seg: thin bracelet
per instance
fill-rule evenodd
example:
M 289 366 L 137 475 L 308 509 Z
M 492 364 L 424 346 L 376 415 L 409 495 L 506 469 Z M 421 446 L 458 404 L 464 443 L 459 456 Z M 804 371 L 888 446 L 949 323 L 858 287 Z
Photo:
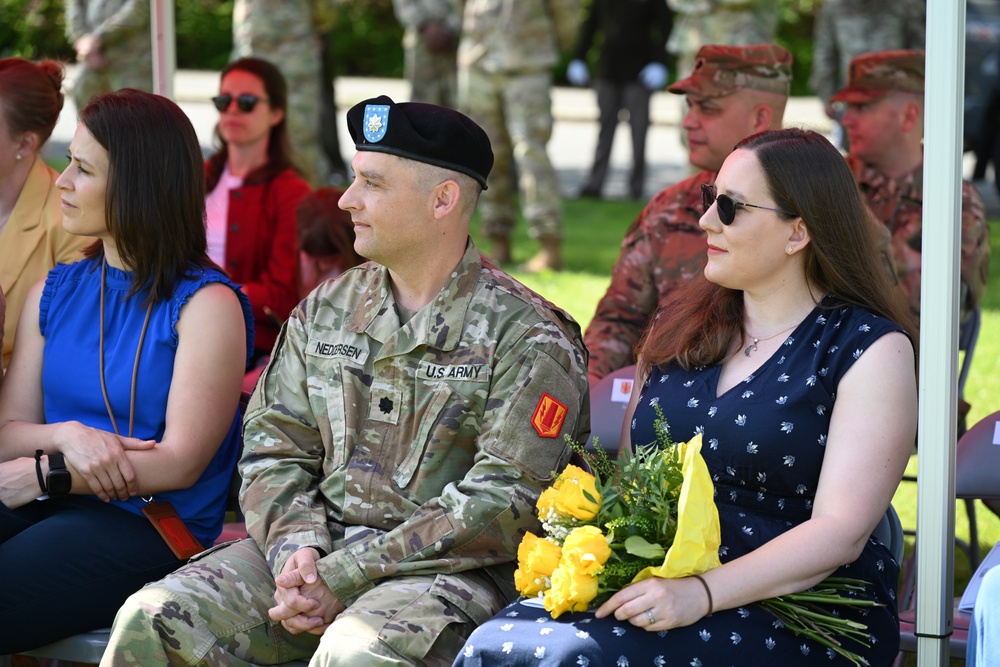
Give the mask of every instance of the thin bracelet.
M 707 595 L 708 603 L 708 611 L 706 617 L 712 616 L 713 610 L 713 600 L 711 591 L 708 585 L 705 581 L 701 576 L 697 574 L 693 574 L 692 577 L 696 579 L 701 583 L 704 588 Z

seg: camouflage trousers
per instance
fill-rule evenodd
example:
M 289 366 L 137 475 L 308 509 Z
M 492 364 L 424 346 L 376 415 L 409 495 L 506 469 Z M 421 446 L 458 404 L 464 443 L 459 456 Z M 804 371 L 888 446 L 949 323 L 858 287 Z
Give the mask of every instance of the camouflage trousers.
M 431 52 L 422 41 L 416 29 L 408 29 L 404 37 L 404 52 L 406 77 L 411 86 L 410 101 L 428 103 L 453 108 L 457 107 L 457 69 L 456 54 L 454 50 L 446 52 Z
M 489 136 L 495 159 L 488 181 L 488 189 L 482 193 L 478 207 L 485 234 L 491 237 L 510 237 L 517 217 L 517 200 L 515 195 L 519 194 L 524 216 L 530 225 L 529 234 L 532 238 L 561 238 L 561 202 L 557 176 L 548 156 L 546 146 L 552 134 L 553 120 L 551 105 L 551 73 L 547 71 L 523 73 L 490 73 L 475 67 L 459 67 L 459 103 L 462 110 L 479 124 Z M 514 185 L 515 163 L 518 180 L 516 191 Z
M 98 69 L 92 69 L 82 66 L 78 67 L 78 75 L 72 87 L 72 97 L 78 111 L 83 109 L 93 96 L 126 88 L 135 88 L 149 92 L 153 91 L 153 75 L 152 66 L 148 51 L 135 57 L 118 57 L 112 61 L 109 57 L 109 66 Z
M 166 665 L 231 666 L 278 665 L 291 660 L 310 660 L 310 666 L 369 666 L 450 665 L 473 630 L 505 605 L 506 599 L 484 572 L 393 577 L 364 594 L 336 618 L 321 637 L 310 634 L 293 635 L 268 617 L 268 609 L 273 606 L 274 578 L 256 543 L 250 538 L 207 551 L 162 580 L 150 584 L 133 594 L 119 610 L 101 666 L 141 666 Z

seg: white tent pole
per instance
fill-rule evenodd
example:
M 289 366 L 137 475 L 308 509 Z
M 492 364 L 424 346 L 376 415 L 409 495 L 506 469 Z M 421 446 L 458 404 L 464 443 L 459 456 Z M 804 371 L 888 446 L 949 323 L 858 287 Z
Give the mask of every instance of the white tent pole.
M 175 25 L 174 4 L 173 0 L 150 0 L 153 70 L 153 93 L 173 99 L 173 82 L 176 65 L 175 38 Z
M 948 665 L 953 618 L 956 406 L 957 387 L 958 293 L 961 203 L 964 67 L 965 3 L 952 0 L 928 0 L 927 7 L 924 140 L 920 358 L 918 449 L 919 453 L 917 523 L 917 661 L 919 667 Z

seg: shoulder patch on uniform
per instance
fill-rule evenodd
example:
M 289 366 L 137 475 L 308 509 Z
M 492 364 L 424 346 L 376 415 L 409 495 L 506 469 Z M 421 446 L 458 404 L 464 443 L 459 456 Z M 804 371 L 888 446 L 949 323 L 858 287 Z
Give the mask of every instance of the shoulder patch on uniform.
M 558 436 L 568 412 L 568 408 L 562 403 L 547 393 L 543 392 L 531 419 L 531 423 L 540 437 L 547 438 L 554 438 Z

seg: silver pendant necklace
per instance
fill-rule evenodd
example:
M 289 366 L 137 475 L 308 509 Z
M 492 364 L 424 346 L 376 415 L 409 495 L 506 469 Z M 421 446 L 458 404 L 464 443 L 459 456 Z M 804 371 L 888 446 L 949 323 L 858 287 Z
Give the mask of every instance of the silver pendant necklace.
M 798 324 L 796 323 L 785 329 L 764 338 L 759 338 L 748 334 L 748 337 L 752 339 L 751 343 L 745 347 L 744 352 L 745 356 L 748 357 L 758 349 L 758 343 L 769 340 L 796 327 Z

